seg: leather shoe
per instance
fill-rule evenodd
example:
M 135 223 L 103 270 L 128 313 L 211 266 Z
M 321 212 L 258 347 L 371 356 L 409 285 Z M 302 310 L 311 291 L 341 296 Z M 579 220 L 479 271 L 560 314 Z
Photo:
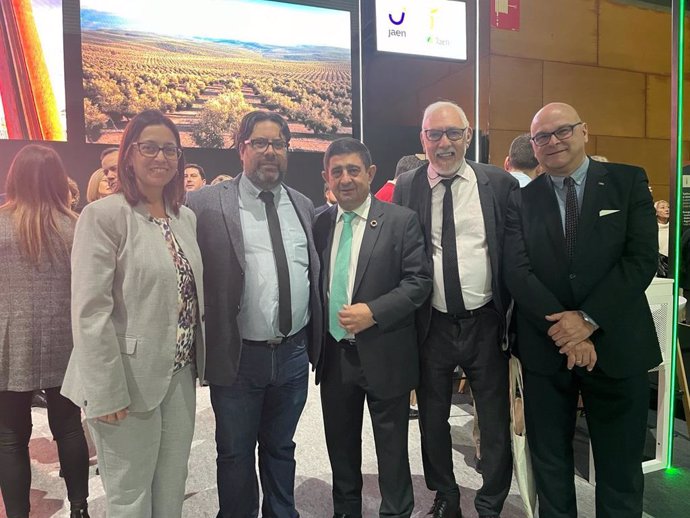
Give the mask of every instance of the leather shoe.
M 444 498 L 440 496 L 437 496 L 428 514 L 432 516 L 432 518 L 462 518 L 462 514 L 460 509 L 456 506 L 452 506 L 449 501 Z

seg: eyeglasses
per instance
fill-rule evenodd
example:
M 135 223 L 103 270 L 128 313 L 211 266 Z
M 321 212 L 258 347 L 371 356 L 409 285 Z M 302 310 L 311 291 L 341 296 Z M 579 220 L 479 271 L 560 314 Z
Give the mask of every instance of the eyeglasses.
M 274 151 L 278 152 L 286 149 L 290 144 L 284 140 L 280 139 L 271 140 L 264 138 L 257 138 L 255 139 L 249 139 L 244 141 L 244 145 L 249 145 L 255 150 L 259 152 L 265 152 L 268 148 L 269 145 L 271 145 Z
M 450 128 L 446 130 L 431 129 L 423 130 L 426 137 L 429 141 L 435 142 L 441 140 L 444 134 L 445 134 L 450 141 L 457 141 L 461 139 L 464 135 L 467 128 Z
M 133 145 L 137 146 L 139 152 L 142 156 L 150 158 L 155 158 L 162 149 L 164 158 L 171 160 L 180 158 L 182 154 L 182 150 L 174 144 L 168 144 L 161 146 L 153 142 L 134 142 Z
M 570 138 L 574 132 L 574 128 L 584 123 L 582 121 L 577 123 L 563 126 L 552 132 L 542 132 L 537 134 L 530 138 L 537 146 L 542 147 L 546 145 L 551 141 L 551 137 L 554 136 L 560 141 Z

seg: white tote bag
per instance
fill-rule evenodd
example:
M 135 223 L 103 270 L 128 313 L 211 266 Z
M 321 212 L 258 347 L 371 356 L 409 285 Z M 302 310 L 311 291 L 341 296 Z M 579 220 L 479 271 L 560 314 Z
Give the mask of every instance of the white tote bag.
M 515 357 L 511 357 L 509 365 L 511 427 L 511 435 L 513 454 L 514 471 L 527 518 L 534 518 L 536 511 L 536 487 L 533 474 L 529 449 L 525 427 L 523 403 L 523 386 L 522 371 L 520 361 Z

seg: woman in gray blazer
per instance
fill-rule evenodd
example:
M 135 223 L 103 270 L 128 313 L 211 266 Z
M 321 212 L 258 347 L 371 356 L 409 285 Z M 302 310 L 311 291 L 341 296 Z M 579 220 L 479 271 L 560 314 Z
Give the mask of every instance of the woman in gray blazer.
M 84 409 L 96 445 L 99 467 L 105 490 L 108 518 L 180 518 L 195 418 L 195 376 L 203 380 L 204 362 L 202 261 L 196 240 L 196 219 L 192 211 L 181 205 L 184 196 L 183 161 L 179 133 L 170 119 L 152 109 L 135 116 L 124 131 L 118 167 L 120 192 L 85 206 L 77 224 L 72 254 L 72 324 L 75 344 L 61 392 Z
M 82 426 L 80 409 L 59 393 L 72 347 L 70 315 L 70 253 L 76 216 L 68 206 L 68 179 L 61 160 L 55 151 L 44 146 L 30 145 L 23 148 L 14 158 L 7 177 L 7 202 L 0 207 L 0 369 L 0 485 L 8 518 L 25 518 L 29 517 L 31 473 L 28 446 L 31 434 L 31 399 L 34 390 L 45 388 L 50 429 L 58 445 L 58 453 L 67 488 L 72 518 L 87 517 L 88 475 L 88 450 Z

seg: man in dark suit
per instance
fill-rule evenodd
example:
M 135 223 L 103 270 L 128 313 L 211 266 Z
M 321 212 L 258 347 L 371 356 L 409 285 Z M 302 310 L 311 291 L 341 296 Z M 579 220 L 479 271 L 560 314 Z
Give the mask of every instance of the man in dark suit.
M 641 469 L 649 396 L 647 371 L 661 362 L 656 331 L 644 292 L 657 271 L 657 225 L 645 171 L 637 167 L 590 160 L 584 152 L 589 130 L 573 107 L 559 102 L 546 105 L 535 116 L 530 127 L 534 151 L 546 172 L 512 197 L 507 217 L 505 265 L 506 281 L 517 305 L 517 344 L 524 371 L 525 415 L 541 518 L 577 517 L 572 443 L 579 391 L 583 396 L 596 470 L 596 512 L 598 518 L 637 518 L 641 517 L 644 476 Z
M 459 506 L 459 489 L 454 477 L 449 419 L 454 369 L 458 364 L 467 375 L 476 405 L 475 414 L 479 418 L 483 483 L 475 498 L 475 506 L 480 517 L 499 516 L 508 493 L 512 474 L 508 395 L 508 359 L 505 353 L 505 320 L 509 297 L 502 279 L 501 263 L 504 229 L 504 215 L 510 193 L 518 189 L 518 181 L 496 167 L 465 160 L 465 153 L 473 135 L 464 111 L 452 102 L 442 101 L 430 105 L 425 109 L 420 136 L 429 163 L 399 176 L 394 194 L 394 202 L 411 208 L 418 213 L 426 238 L 426 252 L 433 265 L 433 291 L 430 300 L 418 313 L 418 326 L 421 360 L 420 384 L 418 393 L 424 474 L 428 488 L 437 492 L 430 514 L 435 518 L 454 518 L 462 516 Z
M 220 507 L 218 518 L 258 517 L 259 503 L 254 451 L 258 445 L 263 501 L 261 515 L 279 518 L 296 518 L 294 495 L 295 460 L 293 436 L 307 396 L 309 359 L 315 365 L 320 355 L 322 332 L 322 308 L 318 291 L 319 261 L 312 236 L 313 206 L 310 200 L 282 183 L 286 171 L 290 131 L 286 122 L 279 114 L 255 110 L 243 117 L 235 139 L 245 171 L 237 178 L 187 194 L 187 202 L 197 215 L 197 233 L 204 264 L 204 286 L 208 293 L 205 314 L 208 367 L 206 375 L 216 420 L 217 476 Z
M 333 475 L 333 497 L 335 518 L 361 518 L 362 509 L 361 437 L 364 402 L 366 398 L 371 416 L 379 467 L 379 482 L 382 498 L 380 517 L 410 517 L 414 506 L 413 492 L 408 457 L 408 411 L 409 393 L 418 383 L 418 356 L 414 312 L 428 297 L 432 285 L 430 267 L 424 251 L 424 240 L 417 216 L 413 211 L 376 200 L 370 195 L 370 185 L 376 171 L 367 148 L 360 142 L 351 138 L 342 138 L 331 143 L 325 153 L 323 176 L 338 203 L 316 218 L 313 235 L 322 261 L 322 296 L 325 301 L 323 362 L 316 371 L 321 383 L 321 396 L 327 444 Z

